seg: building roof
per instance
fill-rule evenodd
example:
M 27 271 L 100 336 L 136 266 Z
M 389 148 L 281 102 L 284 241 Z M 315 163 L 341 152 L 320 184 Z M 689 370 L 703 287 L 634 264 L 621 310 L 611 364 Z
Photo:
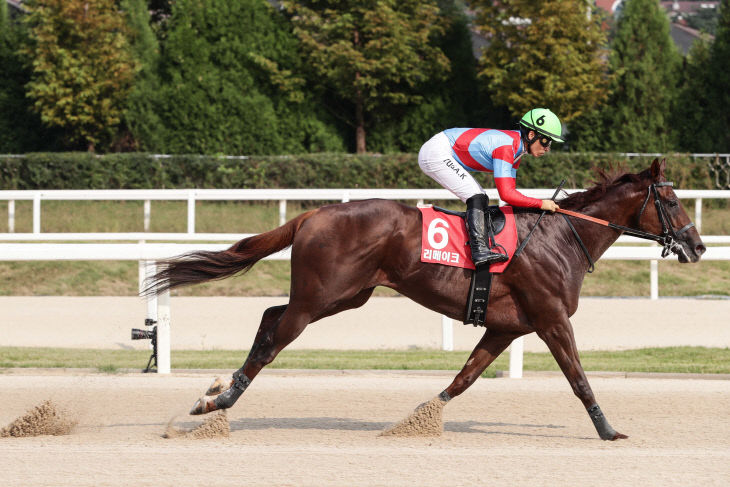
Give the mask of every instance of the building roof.
M 700 10 L 707 9 L 717 9 L 720 3 L 719 1 L 663 1 L 659 3 L 669 12 L 684 13 L 694 13 Z
M 691 14 L 704 9 L 717 9 L 720 2 L 716 1 L 665 1 L 660 3 L 663 8 L 669 13 L 670 17 L 677 14 Z M 670 35 L 681 52 L 686 55 L 693 43 L 701 38 L 701 32 L 675 22 L 670 22 Z M 596 0 L 596 6 L 612 14 L 616 14 L 621 5 L 622 0 Z

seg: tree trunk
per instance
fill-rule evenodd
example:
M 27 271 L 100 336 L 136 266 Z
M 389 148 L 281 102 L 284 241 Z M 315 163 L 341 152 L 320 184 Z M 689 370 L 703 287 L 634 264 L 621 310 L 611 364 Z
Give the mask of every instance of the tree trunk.
M 359 98 L 356 102 L 355 116 L 356 120 L 356 153 L 366 153 L 366 134 L 364 120 L 363 107 L 363 103 Z

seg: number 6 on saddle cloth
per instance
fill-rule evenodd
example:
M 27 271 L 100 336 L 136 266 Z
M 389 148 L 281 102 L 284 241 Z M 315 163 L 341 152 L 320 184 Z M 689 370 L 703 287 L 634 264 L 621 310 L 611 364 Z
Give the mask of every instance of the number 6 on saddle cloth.
M 510 260 L 503 262 L 480 267 L 479 272 L 475 269 L 468 244 L 469 240 L 465 222 L 465 213 L 448 210 L 428 205 L 418 206 L 423 218 L 421 260 L 423 262 L 473 269 L 466 315 L 463 323 L 478 326 L 484 326 L 492 277 L 492 273 L 501 273 L 508 267 L 517 245 L 517 234 L 513 212 L 511 207 L 490 206 L 484 217 L 492 225 L 486 225 L 490 247 L 495 248 L 509 256 Z

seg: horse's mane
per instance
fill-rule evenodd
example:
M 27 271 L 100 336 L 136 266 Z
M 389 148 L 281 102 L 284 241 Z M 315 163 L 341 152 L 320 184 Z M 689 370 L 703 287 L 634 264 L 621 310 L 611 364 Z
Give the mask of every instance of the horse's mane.
M 637 182 L 642 179 L 642 173 L 638 174 L 628 173 L 624 165 L 612 166 L 605 169 L 594 167 L 593 170 L 597 176 L 592 182 L 594 185 L 585 191 L 574 193 L 559 201 L 559 205 L 563 208 L 572 210 L 583 208 L 604 197 L 607 191 L 617 186 L 627 183 Z

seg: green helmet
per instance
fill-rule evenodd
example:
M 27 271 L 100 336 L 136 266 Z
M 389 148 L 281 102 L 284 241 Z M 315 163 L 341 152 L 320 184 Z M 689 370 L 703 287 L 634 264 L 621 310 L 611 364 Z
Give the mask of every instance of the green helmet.
M 555 141 L 563 143 L 564 139 L 561 137 L 562 131 L 562 126 L 560 120 L 553 112 L 546 108 L 536 108 L 527 112 L 520 121 L 520 125 L 528 129 L 533 130 L 542 135 L 546 136 Z

